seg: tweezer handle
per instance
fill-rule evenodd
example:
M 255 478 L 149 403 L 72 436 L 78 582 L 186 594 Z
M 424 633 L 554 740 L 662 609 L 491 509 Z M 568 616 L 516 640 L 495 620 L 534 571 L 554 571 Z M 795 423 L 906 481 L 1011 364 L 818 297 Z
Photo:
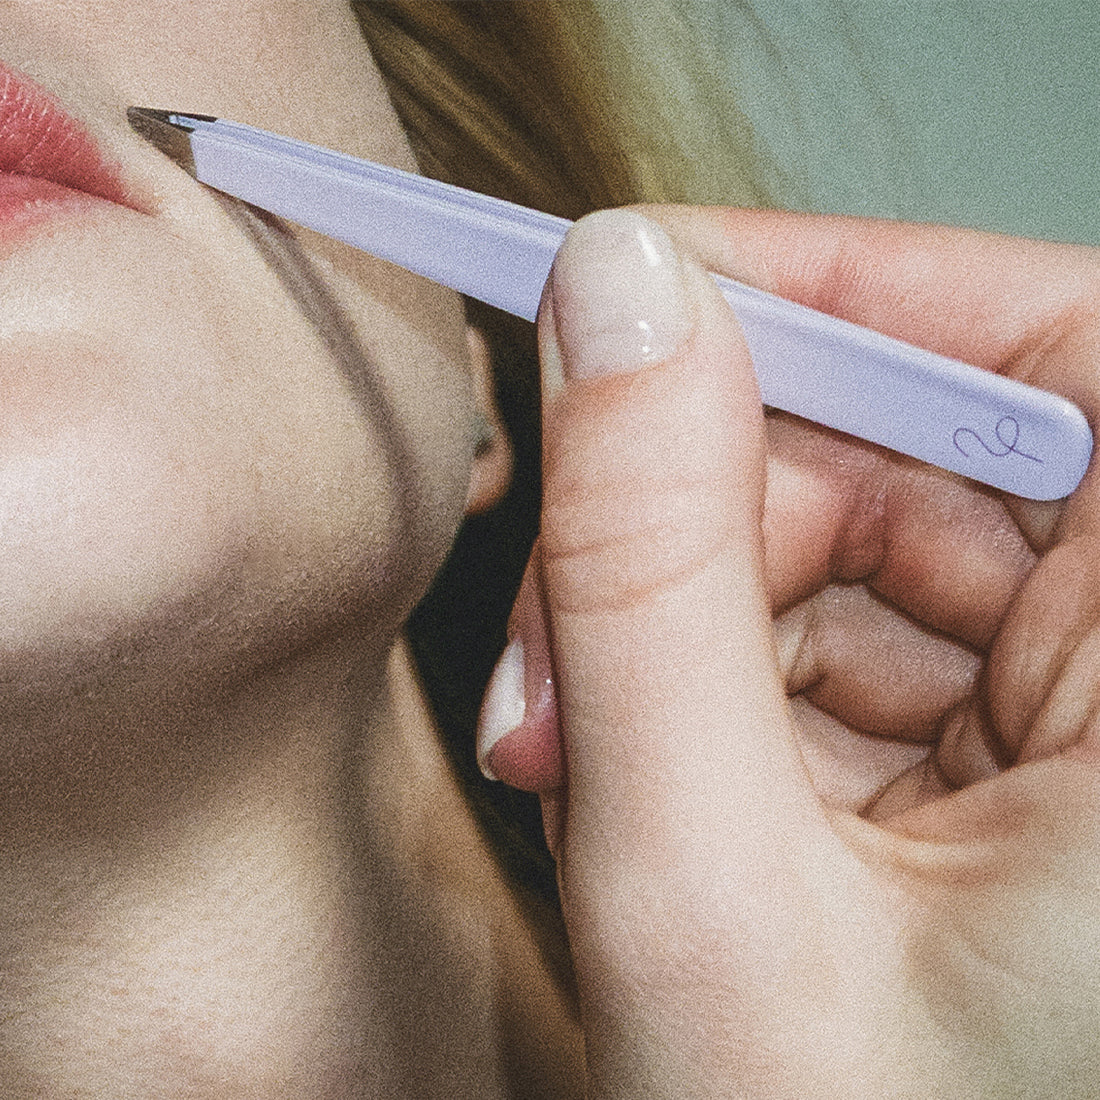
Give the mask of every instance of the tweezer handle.
M 170 116 L 194 129 L 189 140 L 197 179 L 260 208 L 334 238 L 527 320 L 535 320 L 541 293 L 555 255 L 571 223 L 563 219 L 450 186 L 423 177 L 225 120 L 202 120 L 187 116 Z
M 1080 409 L 1060 397 L 901 342 L 716 275 L 744 330 L 765 404 L 848 433 L 1018 495 L 1043 500 L 1058 499 L 1073 492 L 1087 468 L 1092 450 L 1092 433 Z M 518 316 L 533 320 L 553 259 L 570 224 L 566 220 L 232 122 L 171 115 L 173 121 L 188 128 L 197 179 L 263 209 L 361 249 Z

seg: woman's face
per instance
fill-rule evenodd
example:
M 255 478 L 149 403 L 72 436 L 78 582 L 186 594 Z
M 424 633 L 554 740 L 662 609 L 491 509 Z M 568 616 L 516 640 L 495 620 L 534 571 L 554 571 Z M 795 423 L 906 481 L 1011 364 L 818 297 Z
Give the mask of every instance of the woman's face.
M 350 12 L 340 0 L 190 0 L 182 5 L 142 0 L 0 0 L 0 87 L 0 683 L 56 685 L 116 676 L 121 656 L 140 678 L 216 663 L 241 671 L 332 630 L 361 621 L 380 645 L 391 636 L 448 548 L 465 496 L 472 438 L 465 332 L 458 297 L 342 246 L 297 229 L 275 228 L 197 184 L 128 129 L 124 108 L 134 104 L 221 115 L 409 168 L 411 156 Z M 12 175 L 21 167 L 99 192 L 94 196 Z M 65 114 L 44 113 L 42 88 Z

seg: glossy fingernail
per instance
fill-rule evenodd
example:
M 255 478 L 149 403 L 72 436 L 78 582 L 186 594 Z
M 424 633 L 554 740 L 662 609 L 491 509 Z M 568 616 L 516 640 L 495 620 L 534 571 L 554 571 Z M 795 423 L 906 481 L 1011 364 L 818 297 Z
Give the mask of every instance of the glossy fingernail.
M 611 210 L 587 216 L 573 226 L 557 256 L 552 272 L 551 301 L 563 377 L 580 379 L 633 371 L 668 358 L 691 333 L 691 321 L 681 264 L 671 240 L 657 224 L 630 210 Z
M 524 649 L 521 640 L 515 639 L 505 648 L 494 669 L 487 688 L 479 717 L 477 733 L 477 760 L 482 773 L 490 780 L 498 779 L 490 765 L 491 752 L 501 739 L 519 727 L 525 716 L 525 688 Z

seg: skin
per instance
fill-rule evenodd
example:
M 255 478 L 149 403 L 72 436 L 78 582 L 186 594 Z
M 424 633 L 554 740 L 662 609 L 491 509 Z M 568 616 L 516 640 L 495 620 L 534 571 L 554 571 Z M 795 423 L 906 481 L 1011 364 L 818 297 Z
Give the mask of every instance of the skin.
M 70 219 L 0 263 L 6 417 L 0 452 L 3 849 L 0 864 L 0 1085 L 9 1096 L 495 1096 L 569 1093 L 551 1067 L 568 1048 L 568 1026 L 439 759 L 394 633 L 445 551 L 468 493 L 470 392 L 458 302 L 295 230 L 270 233 L 189 181 L 127 131 L 121 111 L 131 101 L 224 114 L 400 164 L 409 158 L 345 9 L 335 4 L 175 5 L 10 0 L 0 6 L 6 60 L 53 88 L 125 167 L 136 207 Z M 1096 1080 L 1095 779 L 1092 707 L 1096 488 L 1090 480 L 1065 509 L 1025 509 L 783 421 L 764 426 L 736 326 L 700 278 L 691 282 L 692 336 L 646 375 L 569 388 L 550 410 L 543 578 L 568 757 L 567 785 L 542 783 L 581 983 L 591 1096 L 1088 1096 Z M 708 264 L 931 346 L 1062 389 L 1094 415 L 1096 262 L 1092 254 L 926 232 L 686 211 L 665 215 L 679 240 Z M 627 530 L 640 497 L 613 479 L 625 469 L 657 492 L 672 470 L 694 504 L 658 559 Z M 523 1046 L 523 1013 L 537 1019 L 545 1063 Z M 872 754 L 886 736 L 936 764 Z M 581 532 L 621 559 L 587 562 Z M 676 409 L 686 397 L 693 412 L 689 455 Z M 857 749 L 829 755 L 837 724 Z M 803 769 L 813 743 L 829 767 Z
M 492 501 L 507 463 L 474 464 L 474 380 L 458 297 L 308 232 L 268 224 L 202 188 L 128 129 L 124 108 L 135 103 L 220 114 L 409 168 L 413 160 L 349 10 L 340 2 L 153 5 L 142 0 L 8 0 L 0 4 L 3 60 L 49 89 L 119 165 L 133 206 L 77 207 L 0 257 L 0 516 L 0 1096 L 507 1096 L 518 1073 L 567 1096 L 572 1026 L 444 765 L 396 635 L 447 550 L 467 500 Z
M 589 286 L 606 299 L 612 238 L 591 222 L 571 264 L 559 260 L 539 323 L 545 360 L 568 381 L 546 394 L 544 529 L 512 626 L 529 653 L 545 655 L 526 682 L 556 681 L 557 726 L 535 705 L 489 761 L 503 779 L 540 791 L 576 962 L 587 1039 L 589 1097 L 1092 1097 L 1100 1067 L 1100 928 L 1096 889 L 1100 852 L 1096 577 L 1100 574 L 1100 483 L 1093 468 L 1068 502 L 1025 503 L 786 417 L 763 417 L 739 329 L 697 264 L 1072 398 L 1097 423 L 1100 265 L 1095 251 L 929 227 L 740 211 L 650 209 L 680 245 L 690 332 L 668 356 L 633 373 L 592 374 L 592 349 L 575 318 Z M 634 296 L 647 271 L 639 264 L 624 282 Z M 655 523 L 650 500 L 675 501 Z M 578 360 L 591 376 L 570 378 Z

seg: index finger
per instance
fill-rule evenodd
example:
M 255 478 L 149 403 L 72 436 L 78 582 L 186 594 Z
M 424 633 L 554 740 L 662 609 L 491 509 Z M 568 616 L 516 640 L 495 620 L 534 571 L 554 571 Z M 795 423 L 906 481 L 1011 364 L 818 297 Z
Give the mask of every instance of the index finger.
M 711 269 L 892 336 L 1059 393 L 1078 403 L 1094 422 L 1099 397 L 1094 383 L 1098 274 L 1095 250 L 932 226 L 760 211 L 666 207 L 654 212 L 677 239 Z M 994 495 L 957 478 L 800 422 L 773 423 L 768 495 L 769 583 L 777 608 L 788 606 L 831 579 L 868 581 L 880 593 L 926 623 L 977 644 L 987 641 L 1035 556 L 1048 544 L 1061 508 Z
M 1087 247 L 1023 240 L 980 231 L 838 216 L 818 216 L 727 208 L 664 207 L 651 213 L 707 267 L 799 303 L 936 352 L 1058 392 L 1092 412 L 1098 396 L 1078 378 L 1042 368 L 1062 356 L 1052 354 L 1059 339 L 1079 331 L 1084 314 L 1098 317 L 1097 294 L 1100 284 L 1096 250 Z

